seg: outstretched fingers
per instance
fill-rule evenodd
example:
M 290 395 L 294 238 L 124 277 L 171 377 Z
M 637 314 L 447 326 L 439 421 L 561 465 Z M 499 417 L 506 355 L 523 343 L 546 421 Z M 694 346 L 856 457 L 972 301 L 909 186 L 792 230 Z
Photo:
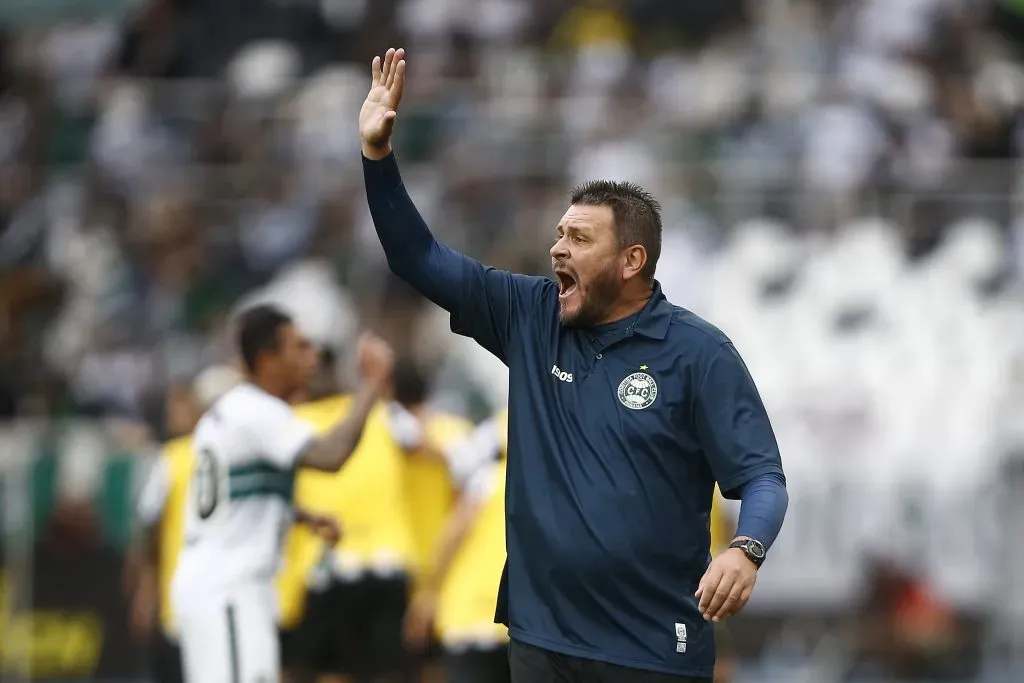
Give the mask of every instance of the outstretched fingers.
M 387 87 L 389 78 L 391 80 L 391 73 L 394 67 L 396 49 L 390 47 L 385 54 L 383 62 L 381 84 Z
M 393 106 L 397 108 L 398 105 L 401 101 L 404 89 L 405 79 L 406 63 L 404 59 L 400 59 L 397 63 L 394 70 L 394 77 L 390 81 L 388 86 Z
M 372 81 L 371 86 L 376 86 L 382 83 L 382 68 L 381 59 L 379 56 L 375 56 L 372 61 L 371 67 Z
M 385 85 L 390 91 L 394 86 L 398 77 L 400 69 L 404 70 L 404 66 L 401 66 L 404 58 L 404 49 L 400 48 L 396 50 L 389 49 L 388 54 L 392 57 L 385 72 Z

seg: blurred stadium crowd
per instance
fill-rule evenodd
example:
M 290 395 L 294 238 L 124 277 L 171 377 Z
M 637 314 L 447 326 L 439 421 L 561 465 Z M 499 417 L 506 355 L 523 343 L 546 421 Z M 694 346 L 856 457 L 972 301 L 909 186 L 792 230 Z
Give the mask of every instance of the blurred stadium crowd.
M 441 239 L 493 265 L 533 273 L 548 272 L 547 249 L 571 184 L 594 177 L 635 180 L 662 199 L 666 226 L 659 278 L 669 298 L 722 326 L 747 358 L 776 427 L 790 478 L 792 510 L 757 595 L 766 611 L 848 614 L 865 591 L 866 558 L 910 573 L 949 611 L 983 617 L 985 642 L 1009 642 L 1022 635 L 1024 559 L 999 543 L 1022 526 L 998 505 L 1024 489 L 1012 466 L 1024 450 L 1024 308 L 1019 277 L 1024 261 L 1020 155 L 1024 145 L 1024 5 L 1012 0 L 718 0 L 709 3 L 624 0 L 8 0 L 0 6 L 0 398 L 0 414 L 12 435 L 23 424 L 72 425 L 70 431 L 45 430 L 57 463 L 59 495 L 77 501 L 96 497 L 104 452 L 145 453 L 188 430 L 216 375 L 204 371 L 231 362 L 229 314 L 252 301 L 279 301 L 338 362 L 339 382 L 349 382 L 346 354 L 359 327 L 373 327 L 429 373 L 435 405 L 478 422 L 505 405 L 506 369 L 471 342 L 449 334 L 447 316 L 388 275 L 363 199 L 354 119 L 367 87 L 369 58 L 390 44 L 406 46 L 415 71 L 396 145 L 410 192 Z M 790 638 L 774 651 L 807 653 Z M 965 641 L 945 630 L 932 643 Z M 40 431 L 8 443 L 37 443 Z

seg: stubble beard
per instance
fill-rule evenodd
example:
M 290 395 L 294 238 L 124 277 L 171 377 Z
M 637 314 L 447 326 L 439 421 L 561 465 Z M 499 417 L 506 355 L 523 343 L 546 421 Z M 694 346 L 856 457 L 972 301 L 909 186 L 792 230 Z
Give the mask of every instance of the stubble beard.
M 560 310 L 560 321 L 563 326 L 573 328 L 582 328 L 594 326 L 601 322 L 620 296 L 621 288 L 615 273 L 610 268 L 599 273 L 586 288 L 579 287 L 581 299 L 581 305 L 575 313 L 568 315 L 564 310 Z

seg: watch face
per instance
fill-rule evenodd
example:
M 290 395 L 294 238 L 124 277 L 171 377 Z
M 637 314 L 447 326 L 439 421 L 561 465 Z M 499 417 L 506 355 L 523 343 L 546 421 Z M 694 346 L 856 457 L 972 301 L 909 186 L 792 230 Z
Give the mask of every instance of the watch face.
M 748 552 L 754 557 L 758 559 L 763 559 L 765 555 L 765 550 L 762 544 L 753 540 L 752 542 L 748 543 L 747 548 Z

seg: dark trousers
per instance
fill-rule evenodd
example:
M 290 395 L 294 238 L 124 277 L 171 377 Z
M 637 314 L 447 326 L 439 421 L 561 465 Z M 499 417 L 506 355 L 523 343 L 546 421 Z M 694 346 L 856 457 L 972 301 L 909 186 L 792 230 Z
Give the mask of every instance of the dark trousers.
M 509 683 L 510 679 L 508 654 L 504 645 L 488 649 L 473 649 L 456 653 L 450 653 L 445 656 L 445 666 L 447 683 Z
M 630 668 L 553 652 L 512 640 L 509 647 L 509 658 L 512 683 L 710 683 L 711 679 L 666 674 Z
M 151 662 L 150 673 L 154 683 L 183 683 L 184 678 L 182 669 L 181 650 L 178 644 L 167 637 L 161 630 L 157 629 L 152 642 L 150 653 Z

